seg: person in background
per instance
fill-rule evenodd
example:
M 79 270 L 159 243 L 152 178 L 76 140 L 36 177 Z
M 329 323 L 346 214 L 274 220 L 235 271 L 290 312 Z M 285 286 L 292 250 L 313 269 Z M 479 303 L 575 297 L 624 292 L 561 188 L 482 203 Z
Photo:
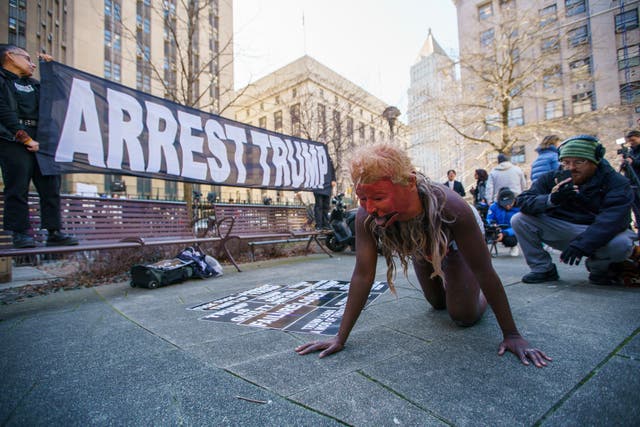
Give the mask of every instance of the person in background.
M 536 180 L 542 174 L 549 171 L 555 171 L 559 169 L 560 165 L 558 157 L 558 152 L 557 145 L 560 141 L 560 138 L 556 135 L 547 135 L 536 149 L 538 156 L 531 166 L 531 178 L 532 182 Z
M 539 283 L 558 280 L 558 272 L 549 253 L 543 249 L 543 243 L 561 251 L 560 262 L 577 266 L 583 257 L 587 258 L 585 264 L 589 272 L 589 282 L 598 285 L 616 285 L 622 283 L 614 265 L 626 260 L 632 252 L 634 234 L 629 230 L 630 210 L 633 197 L 628 179 L 615 171 L 604 157 L 605 149 L 596 138 L 590 135 L 578 135 L 565 140 L 559 147 L 559 156 L 563 172 L 548 172 L 540 176 L 529 189 L 518 196 L 516 202 L 521 211 L 512 218 L 511 223 L 531 272 L 522 277 L 523 283 Z
M 32 78 L 36 66 L 26 51 L 14 45 L 3 43 L 0 47 L 0 165 L 4 182 L 4 229 L 13 232 L 12 242 L 14 248 L 28 248 L 35 247 L 35 239 L 28 234 L 30 227 L 28 197 L 30 180 L 34 183 L 40 199 L 40 209 L 41 227 L 48 230 L 47 246 L 77 245 L 78 241 L 74 237 L 61 232 L 60 197 L 61 180 L 59 175 L 42 175 L 35 153 L 39 150 L 37 134 L 40 86 L 38 81 Z M 40 54 L 38 58 L 48 61 L 52 59 L 49 55 Z
M 521 168 L 511 163 L 505 154 L 500 153 L 497 158 L 499 164 L 490 171 L 487 182 L 486 193 L 487 201 L 491 203 L 497 200 L 499 190 L 505 187 L 509 188 L 516 196 L 526 189 L 526 180 L 523 172 Z
M 335 181 L 329 181 L 324 187 L 313 192 L 314 198 L 314 202 L 315 226 L 316 230 L 330 230 L 331 228 L 329 219 L 329 215 L 332 193 L 336 183 Z
M 457 174 L 455 170 L 452 169 L 447 172 L 447 176 L 448 180 L 444 184 L 457 193 L 462 197 L 465 197 L 466 193 L 462 184 L 460 181 L 455 180 Z
M 436 310 L 447 310 L 451 319 L 461 327 L 470 327 L 480 320 L 488 304 L 493 309 L 503 337 L 497 353 L 513 352 L 525 366 L 532 363 L 538 368 L 545 366 L 550 359 L 544 352 L 530 346 L 517 330 L 502 283 L 492 265 L 489 252 L 471 206 L 449 188 L 432 182 L 417 171 L 406 153 L 395 145 L 377 144 L 372 146 L 362 146 L 351 157 L 350 170 L 360 205 L 356 217 L 356 258 L 345 309 L 337 336 L 328 340 L 310 342 L 296 347 L 295 351 L 302 356 L 319 350 L 322 357 L 344 350 L 347 339 L 366 302 L 376 275 L 379 248 L 387 262 L 387 279 L 390 289 L 395 292 L 393 281 L 396 270 L 396 262 L 400 262 L 406 277 L 409 263 L 412 264 L 426 299 Z
M 486 220 L 487 224 L 491 226 L 497 226 L 499 230 L 496 241 L 502 243 L 505 247 L 509 248 L 509 255 L 513 257 L 519 257 L 518 242 L 512 227 L 511 226 L 511 219 L 515 214 L 519 212 L 519 208 L 515 207 L 515 196 L 513 192 L 507 188 L 504 188 L 499 191 L 498 201 L 491 204 L 489 208 Z
M 486 185 L 488 177 L 488 172 L 484 169 L 476 169 L 475 172 L 474 177 L 476 180 L 476 185 L 470 189 L 470 192 L 473 196 L 473 202 L 474 206 L 482 217 L 483 221 L 486 220 L 488 205 L 486 197 Z
M 631 130 L 625 136 L 625 143 L 629 144 L 627 155 L 621 158 L 621 166 L 621 172 L 630 179 L 632 188 L 634 195 L 634 200 L 632 205 L 632 209 L 634 214 L 636 228 L 639 238 L 640 236 L 640 185 L 631 178 L 632 174 L 631 172 L 625 168 L 631 168 L 639 180 L 640 178 L 640 131 L 636 130 Z

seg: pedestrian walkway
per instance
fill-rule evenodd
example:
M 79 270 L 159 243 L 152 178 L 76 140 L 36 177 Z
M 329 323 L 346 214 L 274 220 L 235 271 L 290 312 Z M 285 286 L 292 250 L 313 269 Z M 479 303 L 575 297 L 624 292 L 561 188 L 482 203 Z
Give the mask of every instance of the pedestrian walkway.
M 444 312 L 432 311 L 422 296 L 414 274 L 397 278 L 398 298 L 387 292 L 362 313 L 344 351 L 320 360 L 316 355 L 298 356 L 293 347 L 318 336 L 198 320 L 203 314 L 188 307 L 267 284 L 291 284 L 303 280 L 349 280 L 355 257 L 348 252 L 332 258 L 315 255 L 247 264 L 240 274 L 228 266 L 223 277 L 207 280 L 195 280 L 154 290 L 130 288 L 127 282 L 55 293 L 0 307 L 1 425 L 175 425 L 290 426 L 363 425 L 377 426 L 416 425 L 637 425 L 640 414 L 640 289 L 598 287 L 588 284 L 584 267 L 559 267 L 562 281 L 528 286 L 518 280 L 528 271 L 522 257 L 510 257 L 506 252 L 492 261 L 503 280 L 519 330 L 533 345 L 542 349 L 555 360 L 545 369 L 523 366 L 512 354 L 496 355 L 502 336 L 491 311 L 473 328 L 456 327 Z M 379 261 L 377 280 L 385 280 L 384 261 Z

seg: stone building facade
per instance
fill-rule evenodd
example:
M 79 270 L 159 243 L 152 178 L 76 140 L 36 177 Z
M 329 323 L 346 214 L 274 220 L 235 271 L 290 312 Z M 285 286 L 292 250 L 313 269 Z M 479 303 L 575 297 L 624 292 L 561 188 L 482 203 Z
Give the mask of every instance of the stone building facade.
M 501 124 L 506 125 L 512 145 L 506 150 L 528 175 L 530 163 L 537 157 L 535 149 L 545 135 L 558 134 L 562 139 L 577 133 L 597 135 L 607 149 L 606 157 L 615 164 L 616 141 L 628 130 L 637 128 L 640 115 L 640 29 L 638 23 L 638 1 L 574 0 L 453 0 L 457 9 L 461 71 L 461 89 L 464 94 L 474 93 L 478 104 L 491 103 L 491 98 L 483 89 L 483 77 L 463 64 L 475 64 L 478 70 L 482 61 L 495 64 L 506 51 L 513 64 L 514 75 L 519 78 L 513 86 L 493 87 L 494 92 L 503 91 L 501 100 L 509 100 L 508 120 L 502 123 L 495 114 L 486 113 L 483 126 L 467 127 L 466 131 L 476 138 L 499 139 Z M 492 167 L 495 163 L 496 150 L 486 145 L 476 145 L 470 140 L 465 140 L 466 167 Z
M 353 188 L 347 169 L 348 157 L 353 148 L 364 144 L 392 140 L 406 148 L 407 127 L 399 121 L 394 123 L 392 139 L 390 124 L 382 115 L 388 105 L 337 73 L 309 56 L 304 56 L 237 91 L 239 95 L 234 105 L 234 116 L 237 121 L 300 138 L 326 143 L 336 171 L 337 191 L 343 191 L 349 199 L 353 197 Z M 267 194 L 276 202 L 285 203 L 295 202 L 292 192 L 279 192 L 251 189 L 236 190 L 233 199 L 244 201 L 261 200 Z M 311 194 L 305 194 L 304 199 L 312 200 Z
M 49 53 L 59 62 L 132 88 L 205 111 L 222 114 L 233 98 L 233 17 L 232 2 L 224 0 L 201 0 L 198 5 L 202 10 L 198 16 L 184 6 L 191 6 L 196 3 L 173 0 L 42 0 L 35 1 L 11 0 L 0 8 L 0 43 L 13 43 L 25 49 L 34 57 L 37 51 Z M 90 174 L 69 174 L 63 176 L 63 193 L 77 193 L 79 189 L 94 189 L 98 193 L 118 193 L 124 183 L 128 197 L 182 199 L 184 186 L 176 182 L 136 177 Z M 211 186 L 195 185 L 195 189 L 208 192 Z M 196 29 L 192 37 L 187 36 L 189 24 Z M 184 84 L 188 75 L 195 76 L 194 80 Z M 191 91 L 180 91 L 180 87 L 190 87 Z M 187 48 L 191 48 L 191 56 L 186 56 Z M 190 66 L 192 71 L 184 73 Z

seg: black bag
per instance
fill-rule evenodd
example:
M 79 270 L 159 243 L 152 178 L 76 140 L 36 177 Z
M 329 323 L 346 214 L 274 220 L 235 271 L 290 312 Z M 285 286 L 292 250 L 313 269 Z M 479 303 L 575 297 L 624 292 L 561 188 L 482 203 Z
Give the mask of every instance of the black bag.
M 154 289 L 160 286 L 164 286 L 170 284 L 182 282 L 194 276 L 194 265 L 193 261 L 185 261 L 177 259 L 165 260 L 152 264 L 145 265 L 139 264 L 132 267 L 130 272 L 131 276 L 131 287 L 139 286 Z

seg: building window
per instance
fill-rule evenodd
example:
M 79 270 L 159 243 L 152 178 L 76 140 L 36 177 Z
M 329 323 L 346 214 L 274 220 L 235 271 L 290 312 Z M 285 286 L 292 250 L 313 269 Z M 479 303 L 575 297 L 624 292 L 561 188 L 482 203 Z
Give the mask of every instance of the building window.
M 266 129 L 267 125 L 267 120 L 266 116 L 263 116 L 259 118 L 259 127 L 265 129 Z
M 561 69 L 559 65 L 556 65 L 545 70 L 543 74 L 543 87 L 546 89 L 550 89 L 560 85 L 561 81 Z
M 500 124 L 501 120 L 499 114 L 492 114 L 485 117 L 485 125 L 486 131 L 490 132 L 499 130 L 500 128 Z
M 104 75 L 105 79 L 111 79 L 112 75 L 112 71 L 111 62 L 112 61 L 106 60 L 104 62 Z
M 618 66 L 620 70 L 624 69 L 628 67 L 634 67 L 640 65 L 640 44 L 635 44 L 637 45 L 632 45 L 625 48 L 618 49 L 617 53 L 618 59 Z
M 565 0 L 565 10 L 566 16 L 571 16 L 586 12 L 586 0 Z
M 592 73 L 591 66 L 591 62 L 589 58 L 585 58 L 585 59 L 572 62 L 569 64 L 571 73 L 570 77 L 573 82 L 584 81 L 588 81 L 591 77 Z
M 540 26 L 543 27 L 547 25 L 557 21 L 557 4 L 553 4 L 543 8 L 539 10 L 540 22 Z
M 354 122 L 353 118 L 349 117 L 347 117 L 346 124 L 346 128 L 347 140 L 351 143 L 355 142 L 354 141 Z
M 620 90 L 621 104 L 636 104 L 640 103 L 640 81 L 635 81 L 628 84 L 624 84 L 620 86 Z
M 638 28 L 638 9 L 634 7 L 634 9 L 624 12 L 615 16 L 615 29 L 616 33 L 628 31 L 633 29 Z
M 567 35 L 568 37 L 568 41 L 570 46 L 574 47 L 587 42 L 588 40 L 588 33 L 587 26 L 585 25 L 580 27 L 570 30 Z
M 559 47 L 559 40 L 557 35 L 551 37 L 543 38 L 541 44 L 541 51 L 544 53 L 549 53 L 555 51 L 557 51 Z
M 370 142 L 373 143 L 375 142 L 375 128 L 371 126 L 370 129 Z
M 489 46 L 493 43 L 494 35 L 494 29 L 492 28 L 482 32 L 480 35 L 480 39 L 481 47 L 485 47 Z
M 114 63 L 113 66 L 113 80 L 117 82 L 120 82 L 121 80 L 121 68 L 120 64 L 116 63 Z
M 296 98 L 297 96 L 297 88 L 293 88 L 292 91 L 292 98 Z
M 152 190 L 152 183 L 150 178 L 138 177 L 136 181 L 137 192 L 139 197 L 143 199 L 151 199 Z
M 578 114 L 595 110 L 594 99 L 591 91 L 590 91 L 579 94 L 573 95 L 572 98 L 573 114 Z
M 361 123 L 360 121 L 358 129 L 359 135 L 359 140 L 364 143 L 366 130 L 365 128 L 365 125 L 362 121 Z
M 525 163 L 526 158 L 525 157 L 525 147 L 524 145 L 521 145 L 517 146 L 513 146 L 511 149 L 511 156 L 510 161 L 515 164 L 518 163 Z
M 300 104 L 296 104 L 291 106 L 290 110 L 291 122 L 291 130 L 293 136 L 300 137 L 301 133 L 301 125 L 300 108 Z
M 283 125 L 282 116 L 282 111 L 278 111 L 274 112 L 274 130 L 278 132 L 282 132 L 282 123 Z
M 319 133 L 319 138 L 321 141 L 325 141 L 327 137 L 327 130 L 326 111 L 326 107 L 322 104 L 317 104 L 317 121 Z
M 334 109 L 333 112 L 333 137 L 334 141 L 340 141 L 342 137 L 341 119 L 341 115 L 340 111 Z
M 545 107 L 545 119 L 548 120 L 556 118 L 559 118 L 563 116 L 563 109 L 561 100 L 551 100 L 546 102 Z
M 520 108 L 516 108 L 509 111 L 508 119 L 508 123 L 509 127 L 522 126 L 524 125 L 523 108 L 524 107 L 518 107 Z
M 170 200 L 177 200 L 178 196 L 178 189 L 177 182 L 175 181 L 165 181 L 165 199 Z
M 488 19 L 493 16 L 493 7 L 492 2 L 489 2 L 478 6 L 478 14 L 479 20 L 484 20 Z

